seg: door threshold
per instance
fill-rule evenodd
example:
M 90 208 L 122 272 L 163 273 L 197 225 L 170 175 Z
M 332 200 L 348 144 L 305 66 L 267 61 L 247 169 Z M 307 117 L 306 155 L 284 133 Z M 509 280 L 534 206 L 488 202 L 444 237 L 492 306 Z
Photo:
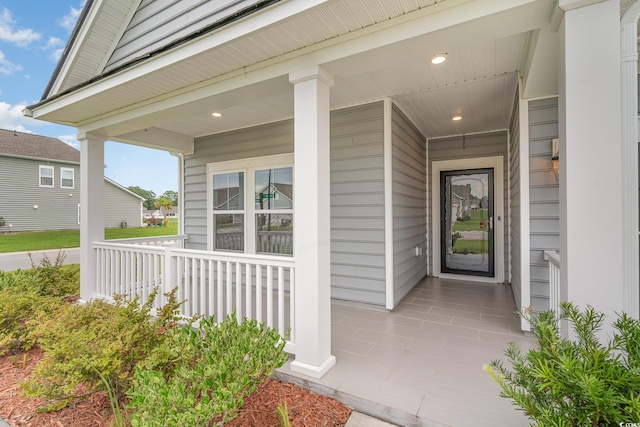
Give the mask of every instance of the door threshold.
M 494 277 L 489 277 L 469 275 L 456 274 L 446 273 L 442 273 L 437 276 L 433 276 L 441 279 L 456 280 L 460 280 L 464 281 L 484 283 L 499 284 L 498 280 Z

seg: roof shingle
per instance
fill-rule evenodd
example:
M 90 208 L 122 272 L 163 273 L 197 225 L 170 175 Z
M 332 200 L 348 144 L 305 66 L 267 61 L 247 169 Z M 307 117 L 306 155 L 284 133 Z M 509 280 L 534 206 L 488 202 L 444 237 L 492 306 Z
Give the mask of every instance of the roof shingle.
M 4 155 L 19 156 L 80 163 L 80 152 L 67 144 L 55 138 L 2 129 L 0 129 L 0 156 Z

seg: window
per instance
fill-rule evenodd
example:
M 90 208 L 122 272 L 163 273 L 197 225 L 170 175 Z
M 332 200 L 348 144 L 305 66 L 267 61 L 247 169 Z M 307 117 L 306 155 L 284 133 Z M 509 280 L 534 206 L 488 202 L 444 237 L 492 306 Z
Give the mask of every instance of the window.
M 60 168 L 60 184 L 61 188 L 73 189 L 74 187 L 74 169 L 70 168 Z
M 208 171 L 209 233 L 209 250 L 215 250 L 282 255 L 293 255 L 293 155 L 288 154 L 210 164 L 206 167 Z
M 47 187 L 54 188 L 54 170 L 53 166 L 39 165 L 39 187 Z

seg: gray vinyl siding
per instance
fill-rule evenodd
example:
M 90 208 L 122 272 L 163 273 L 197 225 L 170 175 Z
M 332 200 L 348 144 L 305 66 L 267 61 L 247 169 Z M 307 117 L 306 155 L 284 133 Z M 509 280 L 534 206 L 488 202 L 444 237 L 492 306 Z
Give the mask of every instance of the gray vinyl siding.
M 105 180 L 104 187 L 104 214 L 105 228 L 113 228 L 120 227 L 121 222 L 124 221 L 127 223 L 127 227 L 142 227 L 142 200 L 118 187 L 110 182 Z
M 177 1 L 155 0 L 142 0 L 138 8 L 107 64 L 104 71 L 108 71 L 134 59 L 145 55 L 172 42 L 195 32 L 257 2 L 256 0 L 185 0 Z
M 519 111 L 519 95 L 516 94 L 512 116 L 509 128 L 509 180 L 510 186 L 509 190 L 510 230 L 511 285 L 515 300 L 519 310 L 521 309 L 521 292 L 522 286 L 521 263 L 521 205 L 520 154 L 520 134 Z
M 26 231 L 72 229 L 78 228 L 79 172 L 79 165 L 10 157 L 0 157 L 0 214 L 7 224 L 0 231 L 8 231 L 8 224 L 13 224 L 12 231 Z M 39 186 L 39 165 L 54 166 L 53 188 Z M 74 189 L 60 188 L 60 167 L 74 168 Z
M 394 104 L 392 112 L 392 177 L 393 223 L 394 303 L 398 304 L 407 294 L 427 273 L 427 268 L 424 255 L 416 256 L 415 247 L 421 248 L 426 255 L 426 146 L 425 139 L 402 112 Z
M 344 300 L 362 302 L 384 306 L 386 301 L 385 256 L 384 157 L 384 110 L 382 101 L 370 104 L 334 111 L 331 115 L 331 195 L 332 297 Z
M 0 232 L 9 230 L 8 224 L 12 224 L 12 231 L 31 231 L 79 229 L 78 216 L 78 208 L 80 197 L 80 168 L 78 164 L 60 163 L 52 161 L 0 156 L 0 216 L 4 218 L 6 225 L 0 228 Z M 130 226 L 140 227 L 141 223 L 141 200 L 105 181 L 105 227 L 118 227 L 122 219 L 126 220 Z M 53 166 L 54 170 L 53 188 L 39 186 L 39 165 Z M 60 188 L 60 168 L 69 168 L 74 170 L 74 188 Z
M 501 213 L 504 219 L 507 217 L 509 203 L 508 196 L 508 184 L 507 133 L 504 131 L 495 132 L 442 138 L 430 139 L 428 142 L 429 175 L 428 193 L 429 200 L 432 200 L 432 189 L 431 166 L 434 161 L 450 160 L 472 158 L 498 156 L 503 156 L 504 162 L 503 166 L 504 174 L 504 188 L 505 190 L 503 195 L 505 212 Z M 509 260 L 508 229 L 508 221 L 504 221 L 504 236 L 505 248 L 504 259 Z M 433 263 L 432 251 L 430 249 L 429 254 L 429 265 L 430 271 L 432 271 Z M 505 261 L 505 278 L 509 278 L 509 263 Z M 429 217 L 427 221 L 432 222 L 432 211 L 428 210 Z M 493 197 L 500 197 L 496 193 Z M 493 214 L 498 215 L 498 211 Z
M 558 137 L 558 114 L 557 97 L 529 102 L 529 139 L 530 143 L 529 166 L 530 215 L 531 293 L 531 305 L 534 313 L 549 309 L 549 293 L 548 262 L 544 260 L 543 255 L 544 250 L 559 250 L 560 241 L 559 232 L 559 184 L 554 174 L 551 159 L 551 151 L 552 139 Z
M 384 207 L 383 123 L 383 103 L 380 102 L 331 112 L 331 268 L 332 298 L 385 305 L 385 296 Z M 207 200 L 206 165 L 210 163 L 288 153 L 293 152 L 293 119 L 204 137 L 196 138 L 194 154 L 186 156 L 184 173 L 185 233 L 189 236 L 187 247 L 192 249 L 207 250 Z

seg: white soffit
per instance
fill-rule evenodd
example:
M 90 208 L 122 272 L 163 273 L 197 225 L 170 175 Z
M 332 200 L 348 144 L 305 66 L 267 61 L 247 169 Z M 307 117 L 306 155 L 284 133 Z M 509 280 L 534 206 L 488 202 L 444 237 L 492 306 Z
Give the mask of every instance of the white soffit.
M 442 37 L 433 37 L 428 33 L 414 38 L 410 45 L 399 42 L 380 51 L 370 52 L 377 64 L 370 64 L 372 58 L 348 57 L 328 65 L 329 72 L 336 72 L 336 84 L 331 93 L 332 109 L 391 97 L 428 137 L 461 133 L 460 128 L 471 129 L 462 132 L 506 128 L 514 98 L 518 71 L 522 70 L 531 30 L 550 19 L 553 1 L 536 1 L 518 0 L 522 7 L 501 19 L 512 33 L 515 24 L 523 30 L 507 36 L 488 37 L 501 31 L 495 24 L 497 18 L 484 24 L 470 24 L 474 31 L 483 31 L 486 40 L 464 32 L 470 27 L 450 27 Z M 434 5 L 430 1 L 392 0 L 376 3 L 376 8 L 366 7 L 367 1 L 340 0 L 328 2 L 283 22 L 279 22 L 205 52 L 103 91 L 92 94 L 91 102 L 82 101 L 82 94 L 78 95 L 78 102 L 67 103 L 63 108 L 52 108 L 45 119 L 70 120 L 72 124 L 84 121 L 108 122 L 115 111 L 127 112 L 123 100 L 139 109 L 145 109 L 151 99 L 156 104 L 172 99 L 164 94 L 180 93 L 180 89 L 198 90 L 198 82 L 212 82 L 213 76 L 224 76 L 224 81 L 231 79 L 244 79 L 247 88 L 254 87 L 260 91 L 260 84 L 253 83 L 243 71 L 252 68 L 246 64 L 278 64 L 278 56 L 295 54 L 308 44 L 331 43 L 341 34 L 357 39 L 358 30 L 390 19 L 430 5 L 426 10 L 446 10 L 443 4 L 464 7 L 471 2 L 463 0 L 447 0 Z M 121 131 L 133 132 L 141 126 L 155 127 L 180 134 L 199 136 L 292 117 L 292 86 L 278 82 L 278 92 L 266 90 L 263 96 L 252 95 L 249 91 L 237 100 L 216 95 L 182 107 L 171 107 L 159 113 L 150 112 L 146 120 L 132 119 Z M 433 52 L 418 47 L 437 43 L 449 54 L 449 60 L 438 68 L 427 62 Z M 219 108 L 221 98 L 228 111 L 220 120 L 212 120 L 210 110 Z M 452 110 L 467 116 L 454 128 L 450 119 Z M 495 1 L 478 3 L 493 5 L 506 2 Z M 359 71 L 358 66 L 366 62 L 368 67 Z M 411 53 L 404 53 L 403 48 L 411 49 Z M 267 79 L 262 85 L 271 85 Z M 461 12 L 454 7 L 451 12 Z

